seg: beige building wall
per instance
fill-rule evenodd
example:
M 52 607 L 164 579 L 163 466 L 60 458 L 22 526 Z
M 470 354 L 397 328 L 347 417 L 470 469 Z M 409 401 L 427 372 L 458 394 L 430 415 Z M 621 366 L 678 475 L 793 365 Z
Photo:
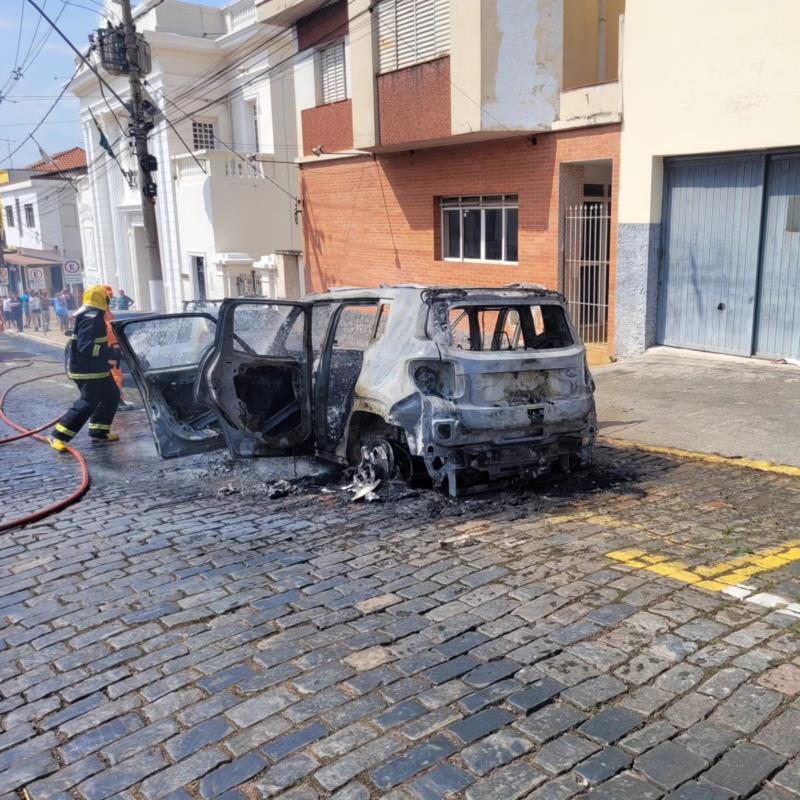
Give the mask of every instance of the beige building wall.
M 800 145 L 800 1 L 788 0 L 720 0 L 627 0 L 622 75 L 624 120 L 621 148 L 620 222 L 658 223 L 661 213 L 661 156 L 695 154 Z
M 637 355 L 656 342 L 664 157 L 800 146 L 800 45 L 800 2 L 794 0 L 668 0 L 626 0 L 621 83 L 624 115 L 621 144 L 617 277 L 617 354 L 621 357 Z
M 348 12 L 352 27 L 350 34 L 351 85 L 353 129 L 353 142 L 356 149 L 375 146 L 377 139 L 376 86 L 375 76 L 377 71 L 375 44 L 377 32 L 377 13 L 370 12 L 370 0 L 351 0 L 348 5 Z
M 450 72 L 452 84 L 460 88 L 451 90 L 451 123 L 453 135 L 466 134 L 481 130 L 481 106 L 473 98 L 481 96 L 482 66 L 482 0 L 451 0 L 450 27 Z M 453 6 L 458 2 L 458 14 Z

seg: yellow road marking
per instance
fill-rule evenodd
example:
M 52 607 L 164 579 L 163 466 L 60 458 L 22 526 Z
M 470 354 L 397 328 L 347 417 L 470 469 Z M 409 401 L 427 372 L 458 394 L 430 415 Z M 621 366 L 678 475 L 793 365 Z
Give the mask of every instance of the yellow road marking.
M 632 568 L 644 570 L 713 591 L 724 591 L 731 586 L 737 586 L 753 576 L 762 573 L 781 568 L 800 559 L 800 540 L 792 540 L 782 545 L 732 559 L 713 565 L 691 567 L 678 560 L 669 560 L 666 556 L 654 555 L 640 549 L 630 548 L 609 552 L 608 557 Z
M 768 461 L 744 458 L 736 458 L 675 448 L 649 445 L 622 439 L 607 437 L 601 437 L 601 442 L 612 446 L 633 449 L 638 449 L 642 451 L 688 459 L 704 461 L 710 463 L 734 466 L 796 477 L 800 477 L 800 466 L 776 464 Z
M 545 517 L 544 521 L 550 524 L 554 524 L 558 525 L 577 521 L 581 521 L 607 528 L 627 528 L 631 530 L 645 530 L 644 526 L 640 525 L 636 523 L 632 523 L 611 515 L 601 514 L 591 511 L 584 511 L 567 514 Z

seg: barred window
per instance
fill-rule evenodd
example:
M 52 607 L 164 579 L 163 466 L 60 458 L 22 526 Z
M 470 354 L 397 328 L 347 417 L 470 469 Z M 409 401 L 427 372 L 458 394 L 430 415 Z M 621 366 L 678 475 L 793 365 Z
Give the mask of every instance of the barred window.
M 518 262 L 518 232 L 519 204 L 518 195 L 496 195 L 490 196 L 441 197 L 442 258 L 446 260 L 470 261 Z
M 447 54 L 450 47 L 450 0 L 383 0 L 378 7 L 378 30 L 379 72 L 384 73 L 434 59 Z
M 214 124 L 209 122 L 194 122 L 193 120 L 192 126 L 193 150 L 210 150 L 215 149 L 215 131 Z
M 13 206 L 5 206 L 5 219 L 7 226 L 11 228 L 15 227 L 14 216 L 14 211 Z
M 321 97 L 322 104 L 332 103 L 346 99 L 345 40 L 339 40 L 319 50 Z
M 25 223 L 28 228 L 35 228 L 35 222 L 34 209 L 32 204 L 25 204 L 24 207 Z

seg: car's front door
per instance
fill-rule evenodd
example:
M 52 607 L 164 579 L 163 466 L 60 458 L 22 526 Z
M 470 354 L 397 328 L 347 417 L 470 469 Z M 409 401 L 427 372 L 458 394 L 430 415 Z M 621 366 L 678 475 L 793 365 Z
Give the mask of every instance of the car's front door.
M 219 311 L 218 329 L 213 351 L 203 365 L 203 387 L 199 387 L 196 396 L 208 400 L 217 412 L 222 430 L 231 453 L 240 457 L 294 453 L 312 439 L 310 308 L 308 304 L 286 301 L 243 299 L 224 301 Z
M 225 444 L 216 414 L 207 404 L 194 398 L 194 385 L 200 361 L 214 343 L 217 324 L 212 316 L 202 313 L 186 313 L 115 321 L 113 325 L 122 351 L 143 398 L 158 451 L 162 458 L 170 458 L 222 448 Z

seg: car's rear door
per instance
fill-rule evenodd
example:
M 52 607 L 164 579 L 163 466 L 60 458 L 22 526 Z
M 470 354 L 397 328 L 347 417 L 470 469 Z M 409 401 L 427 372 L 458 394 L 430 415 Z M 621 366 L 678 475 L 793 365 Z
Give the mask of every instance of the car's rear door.
M 114 321 L 113 326 L 133 377 L 143 397 L 158 452 L 162 458 L 170 458 L 222 448 L 225 444 L 215 411 L 207 404 L 195 398 L 194 386 L 200 362 L 215 341 L 217 321 L 206 313 L 185 313 Z
M 272 300 L 240 299 L 224 301 L 220 308 L 214 350 L 203 363 L 202 387 L 197 387 L 196 396 L 208 400 L 217 412 L 223 434 L 232 453 L 240 457 L 287 454 L 295 452 L 312 439 L 310 306 L 306 303 Z

